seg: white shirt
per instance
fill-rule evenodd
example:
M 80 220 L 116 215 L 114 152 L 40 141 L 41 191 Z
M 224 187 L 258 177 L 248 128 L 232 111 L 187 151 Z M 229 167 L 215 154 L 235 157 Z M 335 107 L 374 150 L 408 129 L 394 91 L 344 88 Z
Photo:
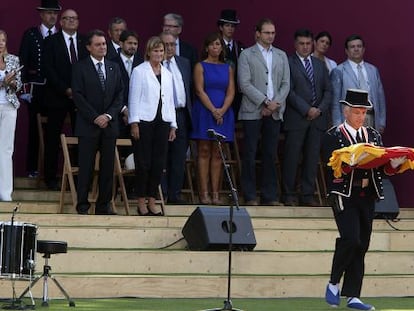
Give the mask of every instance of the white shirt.
M 313 71 L 313 66 L 312 62 L 311 55 L 306 56 L 308 57 L 303 57 L 297 53 L 296 53 L 299 58 L 301 61 L 305 69 L 306 69 L 306 67 L 305 58 L 309 60 L 310 65 Z
M 364 65 L 364 61 L 359 62 L 361 63 L 356 63 L 348 59 L 349 64 L 350 64 L 352 69 L 357 77 L 358 77 L 358 70 L 357 66 L 360 65 L 361 67 L 362 73 L 368 85 L 369 85 L 369 83 L 366 69 Z
M 178 37 L 176 40 L 176 55 L 180 56 L 180 42 Z
M 77 40 L 77 35 L 76 31 L 73 35 L 69 35 L 63 31 L 62 32 L 66 45 L 69 57 L 70 57 L 70 40 L 71 36 L 73 39 L 73 43 L 75 48 L 75 52 L 78 59 L 78 55 Z
M 356 137 L 357 135 L 358 130 L 359 132 L 359 134 L 362 140 L 366 140 L 364 139 L 365 135 L 363 133 L 362 128 L 360 128 L 357 130 L 350 126 L 345 120 L 344 125 L 346 129 L 351 135 L 355 141 L 355 142 L 357 141 Z
M 229 41 L 228 41 L 223 38 L 223 40 L 225 44 L 225 46 L 229 48 L 230 50 L 231 51 L 233 47 L 233 40 Z
M 48 28 L 43 24 L 41 24 L 40 27 L 40 31 L 43 37 L 44 38 L 48 36 L 49 35 L 48 31 L 49 32 L 49 28 Z M 52 35 L 53 34 L 57 32 L 57 28 L 54 26 L 50 29 L 52 31 Z
M 117 49 L 120 49 L 120 45 L 116 43 L 112 40 L 111 41 L 111 42 L 113 46 L 114 47 L 116 52 L 118 53 L 119 50 Z
M 272 100 L 274 95 L 274 92 L 272 78 L 272 68 L 273 52 L 273 48 L 271 45 L 268 50 L 258 43 L 257 44 L 260 50 L 267 65 L 267 69 L 268 69 L 267 73 L 268 79 L 267 88 L 267 92 L 266 94 L 268 99 Z
M 120 55 L 121 58 L 123 62 L 125 69 L 128 70 L 128 65 L 127 61 L 129 60 L 131 63 L 131 71 L 127 73 L 130 75 L 128 76 L 130 76 L 132 72 L 133 67 L 132 69 L 134 59 L 134 55 L 133 55 L 130 57 L 128 57 L 121 52 Z
M 106 72 L 105 67 L 104 58 L 100 61 L 96 59 L 92 56 L 90 56 L 93 62 L 95 69 L 98 70 L 98 65 L 97 65 L 99 62 L 103 64 L 102 65 L 101 68 L 105 78 L 106 80 Z
M 170 60 L 170 69 L 173 77 L 174 85 L 175 90 L 177 98 L 176 108 L 184 108 L 186 104 L 186 95 L 182 75 L 179 69 L 175 59 L 173 56 Z M 164 60 L 163 64 L 168 70 L 168 67 L 167 60 Z

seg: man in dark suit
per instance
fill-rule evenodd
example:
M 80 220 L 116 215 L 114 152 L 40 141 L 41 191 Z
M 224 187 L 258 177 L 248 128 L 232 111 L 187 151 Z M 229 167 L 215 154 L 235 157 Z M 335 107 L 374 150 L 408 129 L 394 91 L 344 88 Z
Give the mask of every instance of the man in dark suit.
M 314 199 L 315 180 L 317 172 L 317 167 L 320 156 L 321 137 L 328 127 L 328 111 L 332 96 L 331 86 L 328 72 L 325 65 L 319 60 L 311 56 L 313 39 L 312 33 L 306 29 L 300 29 L 294 33 L 296 53 L 289 57 L 289 63 L 291 75 L 290 91 L 287 100 L 286 110 L 284 114 L 284 128 L 286 137 L 283 158 L 283 169 L 282 174 L 285 205 L 296 205 L 296 174 L 301 156 L 302 156 L 301 175 L 301 204 L 313 206 L 317 204 Z
M 45 89 L 45 115 L 49 118 L 45 130 L 45 180 L 47 187 L 51 190 L 58 190 L 57 179 L 58 157 L 60 141 L 60 135 L 67 114 L 71 114 L 72 128 L 74 123 L 74 106 L 72 98 L 71 77 L 72 65 L 80 59 L 86 57 L 87 53 L 85 46 L 85 37 L 77 33 L 79 22 L 77 13 L 73 10 L 69 9 L 63 12 L 60 19 L 61 31 L 51 36 L 46 38 L 43 62 L 47 81 Z
M 120 41 L 120 37 L 121 33 L 127 29 L 127 24 L 125 20 L 119 17 L 115 17 L 110 20 L 108 28 L 108 34 L 109 38 L 107 41 L 107 53 L 106 58 L 111 60 L 115 58 L 116 56 L 120 54 L 121 48 Z
M 221 10 L 221 14 L 219 19 L 217 22 L 218 27 L 223 39 L 225 47 L 225 62 L 233 66 L 236 73 L 237 71 L 238 58 L 241 52 L 245 48 L 241 42 L 234 39 L 235 30 L 240 21 L 237 17 L 235 10 L 229 9 Z M 237 120 L 238 112 L 240 107 L 242 95 L 238 87 L 237 75 L 235 75 L 235 81 L 236 91 L 232 106 L 236 118 Z
M 185 203 L 181 198 L 181 191 L 184 179 L 186 156 L 189 144 L 189 135 L 191 127 L 191 67 L 188 59 L 176 55 L 176 43 L 174 35 L 167 33 L 162 33 L 160 36 L 165 45 L 166 53 L 165 51 L 166 59 L 163 64 L 170 70 L 173 76 L 174 100 L 178 128 L 176 132 L 176 139 L 169 143 L 167 162 L 167 191 L 168 203 L 176 204 Z
M 127 119 L 128 113 L 129 84 L 130 76 L 133 69 L 144 61 L 142 57 L 138 52 L 138 48 L 139 42 L 138 36 L 136 32 L 129 30 L 124 30 L 121 34 L 119 38 L 119 42 L 121 49 L 120 54 L 117 54 L 113 59 L 109 59 L 119 64 L 120 68 L 124 87 L 123 101 L 123 105 L 121 111 L 121 119 L 119 123 L 120 127 L 120 138 L 130 138 L 130 132 Z
M 19 54 L 20 62 L 24 67 L 22 70 L 22 80 L 25 85 L 24 93 L 21 97 L 28 105 L 28 141 L 26 161 L 26 169 L 29 177 L 37 177 L 38 173 L 38 156 L 39 140 L 37 124 L 37 113 L 41 112 L 44 99 L 44 85 L 46 81 L 44 72 L 40 62 L 43 57 L 44 45 L 44 38 L 45 38 L 57 32 L 56 24 L 58 15 L 61 8 L 57 0 L 42 0 L 40 7 L 37 7 L 41 20 L 41 24 L 26 30 L 22 38 Z
M 169 13 L 164 16 L 163 32 L 169 33 L 173 35 L 176 39 L 176 55 L 187 58 L 190 62 L 191 68 L 193 71 L 194 66 L 198 60 L 197 51 L 193 46 L 179 39 L 179 37 L 182 32 L 183 23 L 183 19 L 181 15 L 173 13 Z
M 130 75 L 131 75 L 133 69 L 144 61 L 142 57 L 138 52 L 139 40 L 137 33 L 130 30 L 124 30 L 119 37 L 119 42 L 121 49 L 120 53 L 115 56 L 112 60 L 118 64 L 120 68 L 124 87 L 123 98 L 123 103 L 119 118 L 119 130 L 120 128 L 119 138 L 131 138 L 130 131 L 130 127 L 128 123 L 128 110 L 129 88 Z M 131 176 L 126 176 L 125 180 L 128 196 L 131 199 L 135 198 L 134 189 L 134 184 L 135 178 Z M 126 158 L 134 152 L 132 146 L 125 146 L 118 149 L 121 158 Z
M 90 56 L 80 61 L 73 66 L 72 84 L 74 101 L 77 108 L 77 120 L 74 134 L 79 137 L 79 170 L 77 192 L 77 213 L 82 214 L 87 214 L 90 206 L 88 195 L 95 163 L 96 152 L 100 151 L 99 176 L 99 193 L 96 203 L 95 214 L 106 215 L 116 214 L 110 209 L 110 202 L 112 198 L 112 190 L 116 139 L 119 133 L 118 118 L 122 106 L 123 88 L 121 73 L 117 64 L 104 58 L 107 50 L 104 31 L 94 30 L 87 35 L 87 46 Z

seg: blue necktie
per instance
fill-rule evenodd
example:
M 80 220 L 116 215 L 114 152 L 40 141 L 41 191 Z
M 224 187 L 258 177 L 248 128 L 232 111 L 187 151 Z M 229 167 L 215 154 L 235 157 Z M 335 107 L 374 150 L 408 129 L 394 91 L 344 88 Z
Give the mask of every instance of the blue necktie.
M 103 91 L 105 91 L 105 79 L 104 74 L 102 70 L 102 64 L 103 63 L 99 62 L 97 64 L 97 71 L 101 85 Z
M 170 66 L 171 60 L 167 60 L 167 69 L 171 72 L 172 76 L 173 86 L 173 94 L 174 106 L 176 107 L 178 106 L 178 102 L 176 89 L 174 79 L 174 75 Z
M 308 77 L 311 83 L 312 87 L 312 106 L 314 106 L 316 101 L 316 93 L 314 77 L 313 69 L 311 64 L 309 58 L 305 58 L 304 60 L 305 64 L 305 70 Z

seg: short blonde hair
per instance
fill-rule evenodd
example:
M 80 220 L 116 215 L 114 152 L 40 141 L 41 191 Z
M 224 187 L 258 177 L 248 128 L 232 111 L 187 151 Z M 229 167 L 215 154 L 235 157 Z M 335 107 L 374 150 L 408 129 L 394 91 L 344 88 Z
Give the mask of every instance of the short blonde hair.
M 162 46 L 164 49 L 165 51 L 165 46 L 163 42 L 159 36 L 154 36 L 148 39 L 146 46 L 144 59 L 148 61 L 150 57 L 149 56 L 150 52 L 159 47 Z

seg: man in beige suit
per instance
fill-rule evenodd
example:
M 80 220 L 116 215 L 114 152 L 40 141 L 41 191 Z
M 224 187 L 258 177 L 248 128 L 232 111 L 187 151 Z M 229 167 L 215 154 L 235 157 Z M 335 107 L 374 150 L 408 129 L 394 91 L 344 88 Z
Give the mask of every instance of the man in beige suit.
M 244 132 L 244 142 L 241 183 L 246 205 L 257 205 L 256 194 L 256 180 L 255 167 L 256 153 L 259 139 L 261 139 L 262 176 L 261 185 L 261 205 L 280 205 L 279 198 L 275 162 L 279 137 L 280 128 L 285 107 L 285 101 L 290 89 L 290 73 L 288 59 L 285 52 L 272 46 L 276 34 L 274 23 L 269 19 L 261 19 L 255 29 L 256 45 L 242 51 L 238 63 L 238 82 L 243 95 L 238 119 L 242 121 Z

